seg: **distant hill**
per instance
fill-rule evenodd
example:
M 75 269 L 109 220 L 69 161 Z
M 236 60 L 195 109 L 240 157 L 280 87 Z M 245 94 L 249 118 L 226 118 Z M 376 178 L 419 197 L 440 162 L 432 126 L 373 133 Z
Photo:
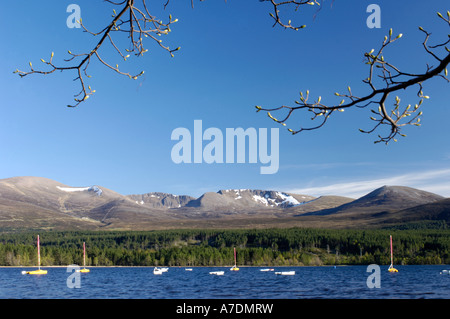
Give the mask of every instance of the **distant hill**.
M 412 221 L 422 221 L 443 220 L 450 224 L 450 198 L 446 198 L 430 203 L 416 206 L 398 211 L 394 213 L 386 214 L 385 218 L 387 223 L 394 223 L 399 222 L 404 223 Z
M 355 213 L 362 214 L 385 212 L 391 212 L 409 208 L 416 206 L 431 203 L 445 198 L 442 196 L 421 190 L 403 186 L 384 186 L 375 190 L 360 198 L 336 207 L 309 213 L 311 215 L 320 215 L 343 214 Z
M 148 219 L 152 214 L 153 220 L 161 216 L 141 207 L 127 197 L 103 187 L 95 186 L 71 187 L 49 179 L 40 177 L 14 177 L 0 180 L 0 229 L 20 229 L 24 228 L 49 229 L 95 229 L 113 224 L 134 224 L 134 219 Z
M 152 192 L 144 194 L 136 195 L 127 195 L 128 198 L 135 201 L 137 204 L 144 205 L 148 207 L 157 208 L 178 208 L 184 206 L 196 198 L 186 195 L 175 195 L 166 193 L 156 192 Z
M 224 207 L 231 208 L 249 209 L 256 208 L 286 208 L 300 205 L 315 198 L 307 195 L 291 194 L 278 191 L 239 189 L 230 189 L 226 190 L 221 190 L 215 193 L 211 192 L 206 193 L 197 199 L 193 200 L 186 205 L 189 207 L 194 207 L 208 209 Z
M 130 195 L 123 195 L 98 185 L 72 187 L 43 177 L 15 177 L 0 180 L 0 231 L 45 230 L 87 230 L 96 229 L 139 230 L 185 228 L 257 228 L 290 227 L 346 228 L 379 227 L 407 222 L 415 222 L 424 220 L 449 221 L 450 199 L 431 193 L 416 189 L 402 186 L 384 186 L 356 199 L 339 196 L 327 196 L 315 197 L 303 194 L 293 194 L 275 190 L 232 189 L 208 192 L 197 198 L 186 195 L 177 195 L 158 192 Z
M 338 207 L 345 204 L 349 203 L 355 200 L 355 199 L 347 197 L 331 195 L 321 196 L 312 200 L 306 202 L 301 205 L 289 208 L 288 211 L 297 215 L 295 216 L 301 216 L 304 214 L 312 213 Z

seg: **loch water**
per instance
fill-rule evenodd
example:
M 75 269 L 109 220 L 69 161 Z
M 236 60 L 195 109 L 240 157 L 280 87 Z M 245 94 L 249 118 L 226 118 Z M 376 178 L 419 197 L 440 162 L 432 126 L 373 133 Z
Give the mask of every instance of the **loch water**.
M 47 268 L 48 275 L 22 275 L 23 268 L 0 268 L 0 299 L 216 299 L 335 299 L 450 299 L 450 274 L 442 271 L 450 268 L 444 265 L 434 265 L 432 266 L 397 266 L 399 273 L 389 273 L 386 266 L 380 266 L 379 287 L 373 287 L 368 279 L 373 273 L 368 271 L 367 266 L 305 267 L 277 267 L 274 271 L 262 272 L 260 267 L 241 267 L 239 271 L 230 271 L 228 267 L 193 267 L 191 271 L 186 271 L 184 267 L 170 267 L 168 271 L 160 275 L 154 275 L 152 267 L 92 267 L 89 273 L 76 274 L 67 268 Z M 295 275 L 287 276 L 274 274 L 281 271 L 295 271 Z M 224 271 L 223 276 L 211 275 L 210 271 Z

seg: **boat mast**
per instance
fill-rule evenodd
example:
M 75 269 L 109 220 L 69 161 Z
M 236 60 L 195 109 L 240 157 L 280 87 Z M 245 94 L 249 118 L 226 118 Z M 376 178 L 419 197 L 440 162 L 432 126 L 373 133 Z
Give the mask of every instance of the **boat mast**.
M 83 264 L 85 268 L 85 242 L 83 242 Z
M 40 271 L 40 244 L 39 235 L 37 235 L 37 241 L 38 257 L 38 268 Z
M 234 259 L 235 263 L 234 267 L 236 268 L 237 267 L 236 256 L 236 251 L 234 246 Z
M 391 259 L 391 263 L 390 267 L 393 267 L 393 248 L 392 241 L 392 237 L 390 234 L 390 245 Z

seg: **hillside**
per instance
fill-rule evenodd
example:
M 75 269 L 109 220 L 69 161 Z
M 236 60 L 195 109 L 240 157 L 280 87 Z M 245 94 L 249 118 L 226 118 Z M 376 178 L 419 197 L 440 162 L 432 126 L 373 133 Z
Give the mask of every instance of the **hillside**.
M 285 208 L 297 206 L 307 201 L 314 199 L 312 196 L 295 194 L 288 194 L 283 192 L 262 190 L 238 189 L 229 189 L 227 190 L 220 190 L 216 193 L 210 192 L 204 194 L 197 199 L 193 200 L 186 205 L 189 207 L 193 207 L 209 209 L 214 208 L 224 207 L 231 209 L 273 208 Z
M 197 198 L 186 195 L 177 195 L 158 192 L 132 195 L 123 195 L 98 185 L 72 187 L 46 178 L 36 177 L 14 177 L 0 180 L 0 230 L 5 231 L 38 230 L 97 230 L 101 229 L 122 230 L 142 230 L 188 228 L 283 228 L 296 226 L 301 227 L 328 228 L 377 228 L 401 223 L 431 220 L 449 221 L 449 200 L 435 194 L 404 186 L 383 186 L 358 199 L 337 196 L 327 196 L 315 197 L 303 194 L 292 194 L 274 190 L 228 189 L 215 192 L 208 192 Z
M 450 198 L 446 198 L 434 202 L 405 209 L 398 211 L 394 213 L 390 213 L 386 214 L 385 218 L 387 223 L 393 223 L 400 222 L 404 223 L 412 221 L 426 221 L 443 220 L 450 223 Z
M 178 208 L 184 206 L 196 198 L 186 195 L 175 195 L 166 193 L 158 192 L 151 192 L 151 193 L 132 195 L 127 195 L 128 198 L 134 201 L 138 204 L 153 208 Z
M 82 187 L 71 187 L 49 179 L 38 177 L 14 177 L 0 180 L 0 227 L 10 229 L 34 228 L 39 229 L 95 229 L 113 224 L 121 225 L 132 224 L 136 221 L 149 219 L 150 215 L 154 219 L 165 215 L 144 209 L 129 198 L 103 187 L 94 186 Z
M 358 199 L 331 209 L 325 209 L 310 213 L 312 215 L 350 214 L 351 213 L 366 214 L 384 212 L 392 212 L 438 201 L 444 199 L 444 197 L 425 191 L 403 186 L 383 186 Z

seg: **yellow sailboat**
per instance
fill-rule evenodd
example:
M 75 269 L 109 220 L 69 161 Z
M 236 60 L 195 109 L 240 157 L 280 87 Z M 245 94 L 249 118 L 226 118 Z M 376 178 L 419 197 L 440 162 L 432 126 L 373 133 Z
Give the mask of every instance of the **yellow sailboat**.
M 86 255 L 85 242 L 83 242 L 83 267 L 85 268 L 81 269 L 77 270 L 77 272 L 86 273 L 90 272 L 90 269 L 86 269 L 85 267 L 86 265 Z
M 22 274 L 37 275 L 42 275 L 47 274 L 47 270 L 44 270 L 40 269 L 40 243 L 39 234 L 37 237 L 37 241 L 38 259 L 38 270 L 30 271 L 22 271 Z
M 397 269 L 393 267 L 393 248 L 392 241 L 392 237 L 390 234 L 390 245 L 391 259 L 391 263 L 388 269 L 389 272 L 394 273 L 398 272 L 398 270 Z
M 237 267 L 236 256 L 236 251 L 234 247 L 234 259 L 235 263 L 233 267 L 229 269 L 232 271 L 239 271 L 239 268 Z

